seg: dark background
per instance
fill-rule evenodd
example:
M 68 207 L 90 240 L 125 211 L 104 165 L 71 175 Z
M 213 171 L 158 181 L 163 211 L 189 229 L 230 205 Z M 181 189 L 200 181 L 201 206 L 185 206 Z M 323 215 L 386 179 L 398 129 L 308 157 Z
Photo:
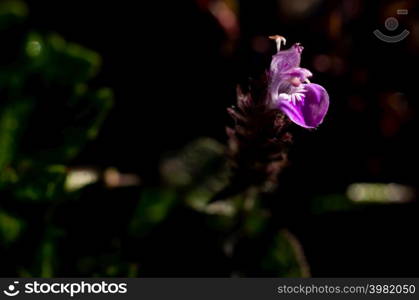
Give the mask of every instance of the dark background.
M 278 213 L 279 222 L 286 222 L 302 242 L 314 276 L 418 276 L 418 202 L 399 205 L 392 204 L 355 211 L 314 216 L 308 213 L 307 200 L 317 195 L 344 193 L 348 185 L 354 182 L 395 182 L 418 188 L 417 103 L 417 76 L 419 48 L 419 25 L 416 1 L 306 1 L 315 3 L 307 10 L 294 12 L 290 1 L 240 1 L 237 12 L 239 33 L 229 34 L 208 9 L 208 1 L 102 1 L 28 1 L 30 12 L 29 25 L 44 31 L 54 31 L 101 54 L 104 67 L 92 84 L 110 86 L 115 92 L 115 106 L 96 140 L 88 145 L 74 161 L 73 165 L 113 166 L 123 171 L 137 173 L 148 185 L 158 182 L 157 165 L 161 156 L 200 136 L 209 136 L 225 142 L 224 128 L 230 121 L 224 109 L 235 102 L 235 86 L 244 79 L 260 72 L 267 66 L 275 45 L 261 43 L 260 38 L 279 33 L 288 39 L 288 46 L 299 41 L 305 46 L 301 65 L 313 71 L 314 81 L 327 88 L 331 99 L 330 111 L 323 125 L 314 132 L 295 129 L 295 143 L 290 154 L 291 165 L 281 177 L 281 196 L 291 200 L 288 213 Z M 408 28 L 412 35 L 398 44 L 387 44 L 377 39 L 372 33 L 377 28 L 390 35 L 384 27 L 384 20 L 400 8 L 409 8 L 409 16 L 399 16 L 400 28 Z M 160 275 L 171 274 L 169 263 L 166 270 L 162 265 Z

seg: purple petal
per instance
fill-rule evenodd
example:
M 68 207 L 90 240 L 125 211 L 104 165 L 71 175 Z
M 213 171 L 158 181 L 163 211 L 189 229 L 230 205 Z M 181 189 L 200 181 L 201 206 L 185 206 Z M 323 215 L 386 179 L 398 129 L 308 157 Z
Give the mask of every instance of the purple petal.
M 292 68 L 299 67 L 301 58 L 302 47 L 298 44 L 296 44 L 287 50 L 278 51 L 273 57 L 271 63 L 270 69 L 272 77 L 279 73 L 282 73 Z
M 315 84 L 303 84 L 304 91 L 302 92 L 304 96 L 302 100 L 298 101 L 289 101 L 279 98 L 278 104 L 278 108 L 290 118 L 295 123 L 300 126 L 307 128 L 316 128 L 321 124 L 328 110 L 329 104 L 329 97 L 327 91 L 322 86 Z
M 292 47 L 286 50 L 278 51 L 276 55 L 273 56 L 270 67 L 270 76 L 271 80 L 269 88 L 269 94 L 272 102 L 276 98 L 277 93 L 286 93 L 290 91 L 291 85 L 289 81 L 290 76 L 285 73 L 291 72 L 299 69 L 301 58 L 301 54 L 303 47 L 299 44 L 294 44 Z M 304 75 L 299 72 L 298 74 L 299 76 Z
M 299 68 L 294 68 L 285 72 L 284 75 L 288 77 L 288 78 L 295 77 L 299 78 L 302 82 L 306 81 L 307 79 L 308 78 L 313 76 L 313 74 L 307 69 L 297 67 Z

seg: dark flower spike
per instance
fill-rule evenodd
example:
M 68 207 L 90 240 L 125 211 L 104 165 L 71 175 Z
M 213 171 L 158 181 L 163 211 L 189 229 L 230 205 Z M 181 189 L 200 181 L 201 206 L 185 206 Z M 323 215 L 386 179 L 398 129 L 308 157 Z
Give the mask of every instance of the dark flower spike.
M 313 74 L 308 70 L 300 67 L 301 55 L 303 48 L 300 44 L 295 44 L 289 49 L 281 51 L 280 46 L 285 39 L 280 36 L 274 36 L 269 38 L 276 39 L 278 52 L 273 57 L 270 68 L 269 77 L 270 77 L 269 90 L 270 103 L 272 108 L 281 110 L 292 121 L 298 125 L 307 128 L 316 128 L 321 124 L 328 110 L 329 104 L 329 97 L 327 91 L 320 85 L 310 83 L 308 79 Z

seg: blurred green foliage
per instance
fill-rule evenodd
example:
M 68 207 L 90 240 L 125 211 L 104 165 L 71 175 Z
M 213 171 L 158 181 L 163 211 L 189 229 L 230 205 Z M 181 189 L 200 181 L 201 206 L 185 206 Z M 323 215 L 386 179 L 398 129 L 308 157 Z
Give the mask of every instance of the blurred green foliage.
M 140 199 L 134 213 L 129 230 L 132 235 L 141 237 L 146 235 L 155 226 L 164 220 L 168 215 L 176 203 L 177 196 L 174 190 L 166 189 L 147 189 L 142 192 Z
M 16 24 L 22 22 L 22 20 L 26 17 L 27 13 L 27 8 L 25 4 L 23 2 L 19 1 L 9 1 L 5 0 L 7 1 L 1 1 L 0 4 L 0 30 L 2 30 L 8 27 Z
M 273 227 L 272 215 L 264 203 L 263 195 L 255 186 L 215 202 L 213 197 L 230 184 L 231 172 L 224 145 L 210 138 L 201 138 L 166 156 L 160 163 L 161 184 L 153 186 L 109 187 L 102 175 L 82 188 L 71 190 L 65 188 L 71 169 L 71 162 L 89 141 L 96 137 L 113 103 L 113 95 L 110 89 L 93 87 L 91 81 L 100 69 L 101 57 L 95 52 L 67 41 L 59 35 L 38 31 L 25 27 L 26 5 L 20 1 L 1 1 L 0 6 L 0 34 L 5 42 L 0 50 L 0 275 L 5 276 L 49 277 L 106 276 L 120 277 L 133 276 L 229 276 L 233 275 L 252 276 L 256 273 L 271 276 L 309 276 L 309 270 L 300 243 L 289 231 Z M 346 198 L 334 197 L 314 199 L 312 210 L 316 213 L 353 208 Z
M 0 6 L 0 34 L 3 44 L 0 53 L 0 253 L 1 275 L 18 276 L 34 276 L 51 277 L 56 275 L 55 269 L 62 263 L 58 254 L 58 239 L 67 233 L 65 228 L 60 228 L 54 224 L 54 214 L 59 204 L 74 199 L 75 195 L 65 192 L 64 185 L 68 170 L 67 165 L 82 149 L 89 140 L 95 138 L 112 105 L 112 92 L 105 88 L 91 88 L 88 83 L 99 71 L 101 60 L 98 54 L 79 45 L 68 42 L 58 34 L 39 32 L 27 28 L 25 19 L 28 11 L 23 1 L 1 1 Z
M 24 227 L 24 223 L 23 220 L 17 218 L 7 214 L 6 212 L 2 211 L 0 211 L 0 239 L 1 243 L 7 246 L 9 245 L 16 240 L 19 236 Z
M 281 230 L 275 238 L 273 244 L 264 258 L 262 262 L 262 265 L 265 270 L 280 277 L 308 277 L 310 274 L 309 268 L 304 256 L 302 249 L 297 239 L 291 233 L 286 230 Z
M 102 181 L 71 192 L 65 189 L 70 163 L 88 141 L 95 138 L 112 104 L 112 93 L 109 89 L 89 87 L 89 81 L 97 74 L 101 63 L 100 56 L 94 52 L 67 41 L 57 34 L 26 30 L 21 28 L 9 43 L 18 49 L 11 60 L 1 61 L 0 70 L 0 258 L 2 275 L 47 277 L 60 276 L 139 276 L 155 275 L 166 264 L 192 270 L 210 269 L 219 270 L 215 274 L 227 276 L 237 272 L 245 276 L 251 274 L 237 266 L 226 266 L 226 260 L 239 261 L 234 251 L 241 236 L 255 241 L 267 229 L 269 216 L 260 204 L 257 192 L 251 190 L 211 204 L 213 196 L 228 185 L 231 174 L 223 145 L 211 139 L 203 138 L 193 142 L 162 160 L 160 170 L 163 185 L 154 187 L 108 189 Z M 287 235 L 280 234 L 265 250 L 265 258 L 258 256 L 253 259 L 259 266 L 277 276 L 283 276 L 303 274 L 297 253 L 294 249 L 298 242 L 290 242 Z M 24 20 L 26 9 L 21 1 L 3 2 L 0 7 L 0 35 Z M 186 262 L 195 256 L 198 263 Z

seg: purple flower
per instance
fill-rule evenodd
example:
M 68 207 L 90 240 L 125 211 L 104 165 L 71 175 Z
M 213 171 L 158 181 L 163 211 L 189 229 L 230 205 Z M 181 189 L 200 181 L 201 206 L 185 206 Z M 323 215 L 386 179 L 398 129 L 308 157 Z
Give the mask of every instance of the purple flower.
M 300 44 L 296 44 L 287 50 L 280 51 L 281 43 L 285 43 L 285 39 L 280 36 L 269 37 L 276 40 L 278 51 L 273 57 L 270 68 L 270 73 L 269 96 L 272 107 L 280 110 L 289 117 L 289 119 L 298 125 L 307 128 L 316 128 L 321 124 L 328 110 L 329 104 L 329 97 L 327 91 L 320 85 L 310 83 L 308 79 L 313 74 L 308 70 L 300 67 L 301 55 L 303 48 Z

